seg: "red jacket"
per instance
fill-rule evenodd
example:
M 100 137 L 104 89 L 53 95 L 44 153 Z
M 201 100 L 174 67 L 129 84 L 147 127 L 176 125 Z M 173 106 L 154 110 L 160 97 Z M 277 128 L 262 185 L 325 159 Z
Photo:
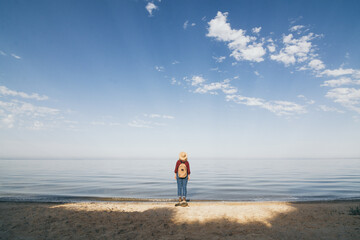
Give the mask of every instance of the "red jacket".
M 187 161 L 183 161 L 179 160 L 176 162 L 175 171 L 173 172 L 177 173 L 178 171 L 179 166 L 181 163 L 185 163 L 185 164 L 187 168 L 187 174 L 190 175 L 190 169 L 189 162 Z

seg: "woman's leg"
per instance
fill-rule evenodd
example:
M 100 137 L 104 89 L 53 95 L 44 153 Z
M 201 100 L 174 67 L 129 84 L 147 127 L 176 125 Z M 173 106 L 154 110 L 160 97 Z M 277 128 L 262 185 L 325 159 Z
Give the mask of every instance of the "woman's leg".
M 182 188 L 181 184 L 181 180 L 178 176 L 177 174 L 177 185 L 178 193 L 178 197 L 182 197 L 181 192 L 182 194 L 181 189 L 182 191 L 181 187 Z
M 184 179 L 180 179 L 181 181 L 180 190 L 181 196 L 184 196 L 184 189 L 183 191 L 184 187 Z
M 187 177 L 183 179 L 183 191 L 182 194 L 183 192 L 183 197 L 186 198 L 187 194 L 187 187 L 188 177 Z

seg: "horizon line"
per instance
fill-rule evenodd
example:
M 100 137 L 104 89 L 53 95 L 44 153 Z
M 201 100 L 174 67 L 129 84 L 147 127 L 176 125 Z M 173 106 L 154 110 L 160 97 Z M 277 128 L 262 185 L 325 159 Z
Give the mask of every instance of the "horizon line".
M 157 159 L 161 160 L 168 159 L 177 159 L 177 157 L 150 157 L 132 156 L 130 157 L 0 157 L 0 160 L 132 160 L 153 159 Z M 193 157 L 188 159 L 211 160 L 221 159 L 230 160 L 282 160 L 286 159 L 291 160 L 298 160 L 327 159 L 359 159 L 360 161 L 360 156 L 356 156 L 346 157 L 336 156 L 338 157 Z

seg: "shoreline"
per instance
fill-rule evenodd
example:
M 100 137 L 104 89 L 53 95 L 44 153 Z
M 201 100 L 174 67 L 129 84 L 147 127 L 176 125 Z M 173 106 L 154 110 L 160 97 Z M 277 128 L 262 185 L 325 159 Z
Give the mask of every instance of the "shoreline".
M 0 202 L 0 239 L 146 239 L 240 239 L 360 239 L 360 215 L 349 215 L 350 208 L 360 207 L 360 200 L 342 201 L 310 202 L 204 202 L 189 201 L 189 207 L 175 207 L 173 202 L 87 202 L 65 203 L 21 202 Z
M 30 198 L 12 198 L 0 197 L 0 203 L 64 203 L 89 203 L 93 202 L 98 203 L 102 203 L 111 202 L 115 203 L 130 202 L 158 203 L 166 203 L 177 202 L 179 198 L 138 198 L 116 197 L 98 197 L 58 196 L 44 196 L 46 197 Z M 187 200 L 188 202 L 199 203 L 203 202 L 206 203 L 220 202 L 229 203 L 244 203 L 248 202 L 255 203 L 261 202 L 266 203 L 266 202 L 289 203 L 311 203 L 346 202 L 356 202 L 360 201 L 360 197 L 354 197 L 350 198 L 324 199 L 311 199 L 307 200 L 302 199 L 298 200 L 255 200 L 247 199 L 249 200 L 237 200 L 203 199 L 194 199 L 188 198 Z

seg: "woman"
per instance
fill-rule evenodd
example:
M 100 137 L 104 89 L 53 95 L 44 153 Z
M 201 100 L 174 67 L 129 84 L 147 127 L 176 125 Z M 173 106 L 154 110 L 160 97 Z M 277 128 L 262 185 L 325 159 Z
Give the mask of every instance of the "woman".
M 179 202 L 176 206 L 182 205 L 183 206 L 187 206 L 186 200 L 187 190 L 187 183 L 189 179 L 190 181 L 190 168 L 189 163 L 187 160 L 187 153 L 182 151 L 179 155 L 179 159 L 176 163 L 175 170 L 175 177 L 174 177 L 177 181 L 178 192 Z

